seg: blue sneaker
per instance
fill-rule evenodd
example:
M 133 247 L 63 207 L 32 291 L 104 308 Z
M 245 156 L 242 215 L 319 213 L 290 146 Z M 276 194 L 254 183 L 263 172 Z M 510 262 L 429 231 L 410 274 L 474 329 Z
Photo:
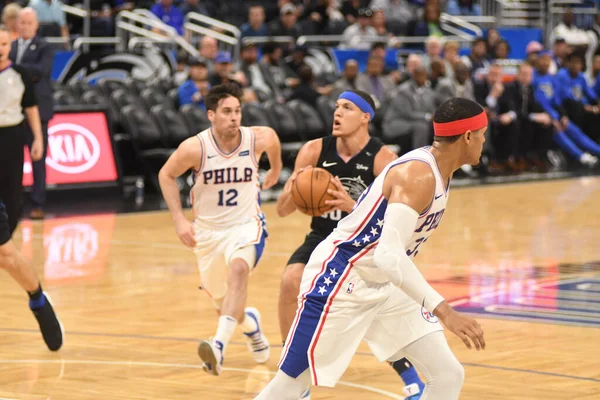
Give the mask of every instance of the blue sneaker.
M 256 331 L 248 333 L 244 333 L 249 350 L 256 362 L 260 364 L 265 363 L 270 359 L 270 345 L 266 337 L 261 330 L 260 319 L 261 318 L 260 313 L 256 308 L 249 307 L 245 309 L 245 315 L 255 321 L 258 328 Z
M 418 400 L 421 398 L 422 394 L 419 387 L 416 383 L 414 383 L 404 387 L 403 392 L 405 396 L 405 400 Z
M 42 296 L 39 301 L 35 302 L 31 299 L 30 304 L 30 308 L 38 322 L 43 338 L 48 348 L 52 351 L 57 351 L 62 347 L 64 338 L 64 329 L 53 308 L 51 300 L 47 293 L 43 292 Z
M 302 394 L 300 400 L 310 400 L 311 398 L 310 394 L 310 390 L 308 387 Z

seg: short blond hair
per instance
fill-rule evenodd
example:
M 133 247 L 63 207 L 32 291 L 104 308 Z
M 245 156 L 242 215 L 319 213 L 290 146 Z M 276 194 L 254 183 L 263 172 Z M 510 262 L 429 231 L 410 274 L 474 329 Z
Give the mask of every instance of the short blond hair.
M 12 18 L 17 19 L 22 8 L 19 4 L 14 3 L 10 3 L 4 7 L 2 14 L 2 20 L 3 22 L 10 18 Z

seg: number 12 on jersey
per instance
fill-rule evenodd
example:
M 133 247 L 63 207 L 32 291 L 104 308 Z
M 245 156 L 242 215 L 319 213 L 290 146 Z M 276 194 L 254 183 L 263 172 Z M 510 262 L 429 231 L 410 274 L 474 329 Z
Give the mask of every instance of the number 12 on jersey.
M 230 189 L 226 191 L 224 190 L 219 191 L 219 197 L 218 206 L 236 206 L 238 205 L 237 201 L 238 191 L 235 189 Z

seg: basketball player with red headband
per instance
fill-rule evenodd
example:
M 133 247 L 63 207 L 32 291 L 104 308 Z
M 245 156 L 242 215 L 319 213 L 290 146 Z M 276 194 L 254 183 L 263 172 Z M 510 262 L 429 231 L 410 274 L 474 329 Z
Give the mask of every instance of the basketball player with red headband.
M 464 370 L 453 354 L 445 338 L 442 325 L 460 338 L 468 348 L 485 349 L 484 332 L 477 321 L 456 311 L 427 282 L 412 261 L 431 234 L 439 225 L 446 208 L 449 184 L 454 172 L 465 164 L 479 164 L 488 123 L 484 110 L 476 102 L 455 97 L 440 105 L 434 115 L 434 141 L 432 146 L 416 149 L 391 162 L 362 194 L 350 214 L 341 220 L 336 228 L 313 252 L 304 271 L 300 288 L 301 296 L 295 319 L 283 350 L 277 375 L 255 399 L 260 400 L 297 400 L 309 385 L 334 387 L 345 371 L 361 341 L 365 340 L 378 360 L 393 362 L 405 357 L 425 376 L 427 383 L 422 399 L 433 400 L 455 400 L 459 398 L 464 378 Z

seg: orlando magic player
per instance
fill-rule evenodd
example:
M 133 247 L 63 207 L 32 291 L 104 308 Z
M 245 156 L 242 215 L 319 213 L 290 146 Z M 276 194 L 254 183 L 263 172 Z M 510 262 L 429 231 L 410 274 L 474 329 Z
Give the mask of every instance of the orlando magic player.
M 265 363 L 270 355 L 270 346 L 261 329 L 259 312 L 254 308 L 245 308 L 249 275 L 261 257 L 267 236 L 265 219 L 259 204 L 258 158 L 266 151 L 271 168 L 266 175 L 263 189 L 271 187 L 277 182 L 282 167 L 280 143 L 276 133 L 269 127 L 241 127 L 241 89 L 235 83 L 214 86 L 204 98 L 211 127 L 195 136 L 184 141 L 168 160 L 159 173 L 160 186 L 174 221 L 177 234 L 182 242 L 196 253 L 202 288 L 211 298 L 220 315 L 217 331 L 213 339 L 202 341 L 197 349 L 205 370 L 215 376 L 221 373 L 225 350 L 236 327 L 240 324 L 256 363 Z M 194 219 L 192 223 L 183 215 L 176 179 L 189 169 L 195 170 L 195 183 L 191 191 Z
M 440 222 L 446 208 L 448 188 L 453 172 L 465 164 L 478 164 L 482 152 L 488 121 L 482 106 L 467 99 L 453 98 L 440 105 L 434 116 L 434 142 L 432 146 L 416 149 L 389 164 L 359 198 L 353 210 L 313 252 L 303 274 L 300 290 L 302 294 L 292 329 L 288 335 L 276 376 L 256 399 L 296 400 L 310 384 L 333 387 L 343 374 L 361 341 L 365 339 L 378 359 L 392 361 L 406 357 L 424 374 L 428 381 L 423 397 L 429 400 L 458 400 L 464 378 L 464 370 L 449 348 L 438 319 L 471 349 L 471 341 L 478 350 L 486 348 L 482 329 L 476 321 L 455 311 L 425 280 L 412 261 Z
M 282 341 L 286 338 L 291 327 L 298 304 L 298 292 L 304 268 L 317 245 L 327 237 L 335 228 L 338 222 L 350 212 L 359 196 L 397 155 L 383 144 L 379 139 L 369 136 L 368 126 L 375 107 L 372 99 L 365 91 L 349 90 L 339 96 L 335 107 L 332 135 L 310 141 L 302 146 L 295 161 L 295 169 L 277 203 L 278 216 L 285 217 L 297 210 L 291 195 L 291 189 L 298 173 L 308 168 L 317 167 L 325 169 L 335 177 L 332 183 L 336 186 L 336 190 L 331 193 L 337 198 L 328 202 L 335 208 L 330 212 L 321 216 L 312 218 L 311 229 L 304 242 L 293 254 L 289 260 L 282 277 L 279 301 L 279 319 Z M 404 359 L 394 363 L 393 367 L 402 377 L 406 385 L 404 392 L 412 400 L 417 400 L 425 386 L 408 360 Z M 303 399 L 308 399 L 308 393 L 304 393 Z

